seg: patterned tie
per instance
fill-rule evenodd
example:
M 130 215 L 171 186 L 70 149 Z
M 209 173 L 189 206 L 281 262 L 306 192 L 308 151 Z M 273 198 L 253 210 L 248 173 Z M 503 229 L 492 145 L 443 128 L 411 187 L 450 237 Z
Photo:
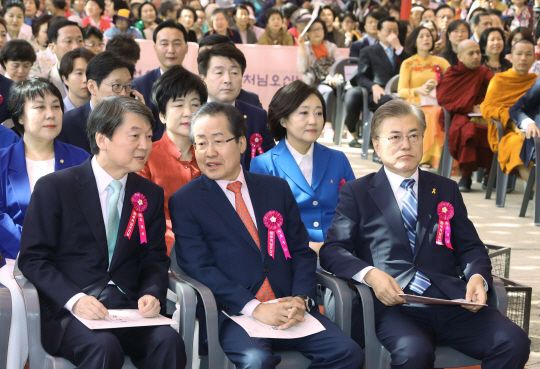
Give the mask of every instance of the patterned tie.
M 122 183 L 117 180 L 113 180 L 108 187 L 112 189 L 113 193 L 111 195 L 109 199 L 108 205 L 107 226 L 107 242 L 108 246 L 109 266 L 114 252 L 116 242 L 120 219 L 118 209 L 118 202 L 120 194 L 122 187 Z
M 404 179 L 400 186 L 407 191 L 405 197 L 403 198 L 402 211 L 402 216 L 407 233 L 413 253 L 414 253 L 416 235 L 417 215 L 417 200 L 415 192 L 412 190 L 415 183 L 415 179 Z M 409 286 L 411 290 L 421 295 L 422 295 L 427 288 L 431 285 L 429 278 L 424 274 L 418 270 L 417 271 Z
M 259 249 L 261 249 L 259 235 L 241 194 L 241 190 L 242 182 L 237 181 L 227 185 L 227 189 L 235 194 L 235 203 L 237 212 Z M 257 300 L 263 302 L 276 299 L 275 295 L 267 278 L 266 277 L 263 283 L 256 295 Z

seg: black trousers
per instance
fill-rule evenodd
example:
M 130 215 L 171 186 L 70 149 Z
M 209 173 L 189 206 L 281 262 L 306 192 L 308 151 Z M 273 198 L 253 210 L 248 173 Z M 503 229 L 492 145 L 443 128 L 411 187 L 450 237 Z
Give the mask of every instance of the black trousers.
M 359 119 L 360 114 L 363 109 L 363 96 L 362 91 L 360 87 L 353 87 L 345 91 L 344 103 L 346 111 L 345 118 L 345 124 L 350 132 L 356 132 L 356 125 Z M 369 94 L 368 99 L 368 105 L 370 110 L 374 111 L 384 104 L 392 99 L 392 97 L 388 95 L 383 95 L 378 103 L 374 103 L 372 93 L 368 90 Z

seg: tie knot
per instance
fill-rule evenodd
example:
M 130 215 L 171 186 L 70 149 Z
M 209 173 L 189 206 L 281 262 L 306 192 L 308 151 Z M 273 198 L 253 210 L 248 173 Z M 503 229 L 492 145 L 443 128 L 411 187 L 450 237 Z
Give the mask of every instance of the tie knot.
M 109 185 L 109 186 L 113 191 L 114 194 L 118 194 L 120 191 L 122 187 L 122 183 L 118 180 L 113 180 Z
M 230 183 L 227 185 L 227 189 L 230 191 L 236 193 L 234 194 L 240 193 L 242 184 L 240 181 L 235 181 L 237 182 Z
M 401 183 L 401 187 L 407 190 L 408 190 L 412 189 L 415 183 L 415 180 L 411 178 L 407 179 L 406 179 Z

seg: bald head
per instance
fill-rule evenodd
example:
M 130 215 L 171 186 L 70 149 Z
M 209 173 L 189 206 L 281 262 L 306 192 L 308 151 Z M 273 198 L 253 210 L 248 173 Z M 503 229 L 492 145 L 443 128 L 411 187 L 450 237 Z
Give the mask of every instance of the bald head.
M 467 68 L 472 69 L 476 69 L 480 66 L 481 60 L 481 53 L 480 48 L 477 42 L 472 40 L 468 39 L 463 41 L 458 44 L 458 50 L 457 57 Z
M 513 66 L 514 71 L 522 75 L 526 75 L 533 64 L 535 60 L 534 45 L 529 41 L 524 39 L 519 41 L 512 46 L 512 50 L 511 59 Z

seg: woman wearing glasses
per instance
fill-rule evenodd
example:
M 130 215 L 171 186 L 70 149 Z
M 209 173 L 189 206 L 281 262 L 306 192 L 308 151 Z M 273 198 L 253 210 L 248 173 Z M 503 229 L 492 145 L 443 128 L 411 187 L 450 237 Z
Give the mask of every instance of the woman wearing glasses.
M 170 196 L 193 178 L 200 176 L 201 172 L 197 164 L 193 147 L 189 137 L 191 116 L 203 104 L 207 101 L 207 93 L 206 86 L 199 77 L 180 66 L 173 66 L 154 83 L 152 90 L 152 102 L 158 110 L 160 118 L 166 128 L 166 132 L 159 141 L 153 142 L 152 151 L 143 169 L 139 174 L 164 188 L 165 201 L 166 231 L 165 238 L 169 255 L 174 241 L 168 205 Z

